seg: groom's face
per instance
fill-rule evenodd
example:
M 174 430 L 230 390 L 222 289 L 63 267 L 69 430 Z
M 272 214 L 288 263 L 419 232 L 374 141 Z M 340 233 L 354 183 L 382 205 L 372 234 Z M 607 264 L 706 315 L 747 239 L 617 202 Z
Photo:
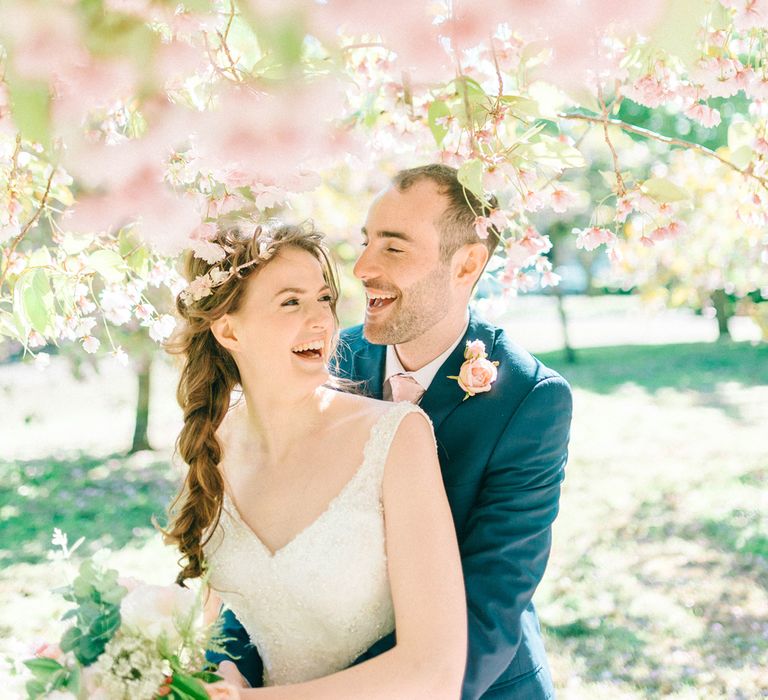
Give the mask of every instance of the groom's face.
M 439 252 L 440 234 L 438 223 L 448 204 L 446 197 L 439 192 L 436 184 L 429 180 L 415 182 L 407 191 L 401 192 L 395 187 L 386 190 L 374 200 L 362 231 L 364 249 L 354 268 L 354 273 L 364 284 L 367 300 L 364 331 L 368 341 L 377 344 L 401 344 L 419 337 L 449 313 L 451 292 L 449 263 L 441 261 Z

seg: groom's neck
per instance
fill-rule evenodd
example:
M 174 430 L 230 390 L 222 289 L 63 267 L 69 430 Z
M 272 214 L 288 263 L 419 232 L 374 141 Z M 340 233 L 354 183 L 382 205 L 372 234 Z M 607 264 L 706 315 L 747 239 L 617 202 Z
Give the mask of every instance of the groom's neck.
M 421 369 L 438 357 L 455 342 L 463 332 L 468 320 L 469 313 L 468 308 L 464 307 L 463 312 L 449 314 L 420 335 L 405 343 L 394 345 L 399 359 L 405 370 L 412 372 Z

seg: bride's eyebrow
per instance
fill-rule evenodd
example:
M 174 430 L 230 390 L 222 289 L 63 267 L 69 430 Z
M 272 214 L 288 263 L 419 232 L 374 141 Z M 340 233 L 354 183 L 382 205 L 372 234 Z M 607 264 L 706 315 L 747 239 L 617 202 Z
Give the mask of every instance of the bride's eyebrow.
M 287 287 L 289 288 L 284 288 L 276 293 L 273 297 L 274 299 L 285 293 L 306 294 L 307 290 L 301 288 L 291 287 Z M 329 285 L 325 284 L 318 291 L 318 293 L 325 291 L 330 289 Z

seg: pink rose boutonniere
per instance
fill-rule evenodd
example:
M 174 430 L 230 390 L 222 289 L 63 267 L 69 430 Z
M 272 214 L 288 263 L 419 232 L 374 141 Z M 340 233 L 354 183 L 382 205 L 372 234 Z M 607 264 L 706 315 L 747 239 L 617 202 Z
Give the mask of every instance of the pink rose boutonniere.
M 498 361 L 488 361 L 484 343 L 479 340 L 467 341 L 464 355 L 465 360 L 460 369 L 458 376 L 449 376 L 448 379 L 456 379 L 461 389 L 466 392 L 463 400 L 480 393 L 489 391 L 493 382 L 496 381 Z

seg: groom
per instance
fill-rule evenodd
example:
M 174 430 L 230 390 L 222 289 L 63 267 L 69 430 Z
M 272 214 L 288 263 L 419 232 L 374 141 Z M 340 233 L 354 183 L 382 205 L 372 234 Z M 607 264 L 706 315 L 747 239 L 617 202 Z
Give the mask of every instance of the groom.
M 380 399 L 416 401 L 433 421 L 444 482 L 456 527 L 467 594 L 470 649 L 461 700 L 544 700 L 555 695 L 532 597 L 544 573 L 551 545 L 551 526 L 556 516 L 567 451 L 571 413 L 571 392 L 565 380 L 513 343 L 502 330 L 484 322 L 468 309 L 472 290 L 499 238 L 493 228 L 487 240 L 479 240 L 474 227 L 476 213 L 487 213 L 487 206 L 462 187 L 453 168 L 436 164 L 401 171 L 371 205 L 363 232 L 365 247 L 353 270 L 365 287 L 367 302 L 365 324 L 341 332 L 339 374 L 362 383 L 367 394 Z M 490 362 L 498 362 L 498 376 L 492 383 L 480 377 L 480 392 L 468 398 L 457 382 L 467 341 L 483 341 Z M 232 613 L 226 612 L 225 634 L 239 639 L 228 650 L 242 657 L 237 666 L 253 685 L 260 685 L 261 662 Z M 361 662 L 393 647 L 395 632 L 381 640 L 355 662 Z

